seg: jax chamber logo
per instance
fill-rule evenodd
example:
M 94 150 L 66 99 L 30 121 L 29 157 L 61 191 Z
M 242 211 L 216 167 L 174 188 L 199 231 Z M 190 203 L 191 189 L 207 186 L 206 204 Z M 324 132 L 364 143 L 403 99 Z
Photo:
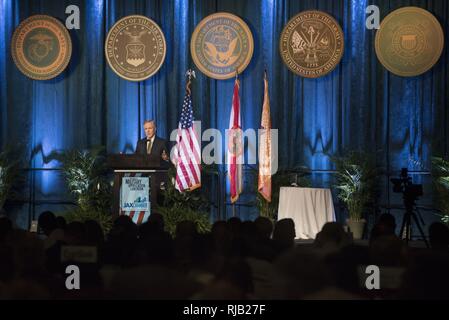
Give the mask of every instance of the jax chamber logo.
M 132 202 L 125 202 L 123 206 L 124 209 L 146 209 L 148 206 L 148 199 L 145 197 L 138 197 Z

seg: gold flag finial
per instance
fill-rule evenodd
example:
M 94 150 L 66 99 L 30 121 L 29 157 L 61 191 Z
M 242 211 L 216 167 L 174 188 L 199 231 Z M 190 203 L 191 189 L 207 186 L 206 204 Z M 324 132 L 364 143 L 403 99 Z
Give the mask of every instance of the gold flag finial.
M 188 69 L 185 74 L 187 78 L 186 89 L 187 92 L 190 96 L 191 92 L 190 87 L 191 83 L 191 79 L 192 77 L 196 79 L 196 75 L 194 70 L 190 69 Z

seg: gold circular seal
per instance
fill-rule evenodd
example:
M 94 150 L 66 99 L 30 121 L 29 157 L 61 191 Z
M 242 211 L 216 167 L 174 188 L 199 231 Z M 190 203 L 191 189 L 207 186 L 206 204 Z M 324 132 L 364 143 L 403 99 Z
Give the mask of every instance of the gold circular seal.
M 109 31 L 105 43 L 105 52 L 107 61 L 112 70 L 118 75 L 126 80 L 135 81 L 142 81 L 154 75 L 160 68 L 165 60 L 166 50 L 166 43 L 164 35 L 159 26 L 152 20 L 144 16 L 138 15 L 131 15 L 123 18 L 116 22 Z
M 407 77 L 416 76 L 424 73 L 430 69 L 439 59 L 442 53 L 444 42 L 444 36 L 442 28 L 437 19 L 429 12 L 423 9 L 416 7 L 405 7 L 396 10 L 387 15 L 383 20 L 378 31 L 376 32 L 375 45 L 376 55 L 383 66 L 391 72 L 397 75 Z
M 47 80 L 58 76 L 67 66 L 70 60 L 72 51 L 72 45 L 69 33 L 63 24 L 55 18 L 45 15 L 33 15 L 21 22 L 14 32 L 11 43 L 11 52 L 14 62 L 20 71 L 31 79 L 40 80 Z
M 253 36 L 247 24 L 240 18 L 232 14 L 223 12 L 219 12 L 208 16 L 201 21 L 196 27 L 192 35 L 190 47 L 192 57 L 195 64 L 201 72 L 214 79 L 228 79 L 234 77 L 236 70 L 239 73 L 243 72 L 250 62 L 253 54 L 254 47 Z
M 343 55 L 344 49 L 344 37 L 343 32 L 336 20 L 325 12 L 317 11 L 304 11 L 291 18 L 282 31 L 279 44 L 280 54 L 285 64 L 291 71 L 300 76 L 310 78 L 317 78 L 325 75 L 332 71 L 339 63 Z

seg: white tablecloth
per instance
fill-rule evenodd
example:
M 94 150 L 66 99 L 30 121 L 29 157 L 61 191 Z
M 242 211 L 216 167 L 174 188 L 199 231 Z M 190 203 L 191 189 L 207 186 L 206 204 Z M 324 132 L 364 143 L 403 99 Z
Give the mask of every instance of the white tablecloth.
M 278 215 L 278 220 L 285 218 L 292 218 L 295 224 L 296 238 L 307 239 L 314 239 L 325 223 L 335 221 L 335 213 L 330 189 L 309 188 L 289 187 L 280 187 L 280 193 Z

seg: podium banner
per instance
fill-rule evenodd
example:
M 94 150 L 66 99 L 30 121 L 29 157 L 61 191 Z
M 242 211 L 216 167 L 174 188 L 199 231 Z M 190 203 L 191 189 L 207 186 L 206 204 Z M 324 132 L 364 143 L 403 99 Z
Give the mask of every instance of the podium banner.
M 121 182 L 120 193 L 120 214 L 128 215 L 136 224 L 144 223 L 148 218 L 151 213 L 150 188 L 150 177 L 143 177 L 141 173 L 126 173 Z

